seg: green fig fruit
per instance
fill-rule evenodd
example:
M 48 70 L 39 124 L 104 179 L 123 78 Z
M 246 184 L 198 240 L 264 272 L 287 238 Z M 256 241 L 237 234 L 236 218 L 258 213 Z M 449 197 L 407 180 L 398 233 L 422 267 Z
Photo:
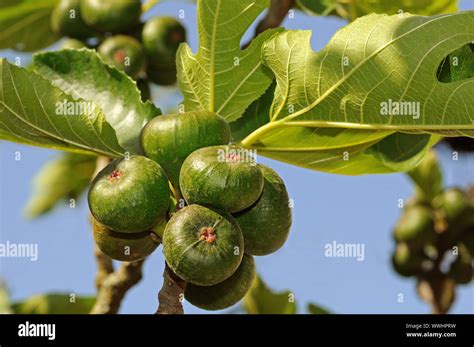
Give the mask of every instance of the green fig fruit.
M 190 204 L 199 204 L 212 207 L 232 213 L 242 211 L 255 203 L 262 193 L 264 182 L 262 173 L 251 153 L 245 149 L 235 146 L 212 146 L 196 150 L 187 157 L 181 168 L 179 183 L 183 197 Z
M 105 62 L 126 72 L 130 77 L 135 78 L 140 72 L 144 71 L 146 62 L 142 47 L 140 43 L 132 37 L 124 35 L 116 35 L 105 40 L 98 48 L 98 52 Z
M 90 26 L 104 32 L 111 32 L 115 33 L 133 29 L 134 26 L 138 25 L 141 12 L 141 0 L 81 0 L 81 14 L 85 22 Z
M 221 212 L 217 212 L 199 205 L 190 205 L 180 210 L 173 215 L 166 226 L 163 236 L 163 251 L 167 264 L 179 277 L 188 282 L 202 286 L 211 286 L 221 282 L 232 276 L 241 263 L 244 251 L 244 245 L 242 233 L 238 224 L 232 216 Z
M 80 6 L 80 0 L 61 0 L 56 6 L 51 14 L 51 27 L 54 33 L 63 36 L 67 36 L 75 38 L 84 39 L 94 36 L 94 30 L 87 26 L 81 17 Z
M 263 165 L 259 165 L 264 179 L 264 185 L 262 194 L 259 198 L 252 206 L 245 210 L 234 215 L 240 226 L 244 235 L 245 249 L 246 253 L 254 255 L 266 255 L 274 252 L 283 246 L 288 237 L 292 221 L 292 215 L 287 191 L 283 181 L 277 173 L 272 169 Z
M 158 246 L 161 241 L 158 235 L 152 231 L 147 231 L 136 233 L 125 233 L 115 232 L 94 220 L 93 225 L 93 233 L 94 239 L 97 245 L 102 252 L 109 257 L 114 260 L 131 262 L 143 259 L 150 255 Z
M 200 286 L 189 283 L 187 284 L 185 292 L 185 299 L 193 305 L 206 310 L 220 310 L 232 306 L 241 300 L 251 287 L 256 274 L 254 258 L 248 254 L 244 254 L 241 264 L 234 274 L 222 282 L 211 286 Z
M 404 211 L 394 230 L 394 237 L 396 241 L 409 243 L 412 248 L 421 248 L 430 243 L 434 242 L 436 235 L 433 216 L 431 210 L 426 207 L 417 205 L 406 208 Z
M 143 151 L 147 157 L 156 161 L 163 167 L 171 182 L 177 187 L 179 182 L 179 175 L 181 167 L 185 159 L 194 151 L 203 147 L 230 143 L 230 129 L 228 123 L 221 117 L 209 111 L 195 111 L 190 112 L 167 115 L 156 117 L 149 121 L 142 131 L 141 136 L 141 144 Z
M 146 55 L 150 62 L 150 66 L 154 68 L 166 68 L 175 66 L 175 58 L 178 47 L 181 43 L 186 41 L 186 31 L 179 21 L 172 17 L 160 16 L 147 19 L 142 32 L 142 41 L 145 48 Z
M 100 172 L 93 181 L 89 190 L 88 198 L 89 206 L 92 214 L 98 221 L 114 231 L 132 233 L 150 230 L 158 224 L 165 216 L 169 206 L 170 194 L 168 181 L 162 168 L 155 162 L 147 158 L 135 155 L 128 158 L 116 160 L 110 164 Z
M 398 244 L 392 257 L 392 264 L 396 272 L 402 276 L 407 277 L 414 276 L 420 273 L 422 270 L 423 263 L 426 259 L 423 254 L 419 251 L 410 249 L 410 248 L 407 244 L 402 242 Z

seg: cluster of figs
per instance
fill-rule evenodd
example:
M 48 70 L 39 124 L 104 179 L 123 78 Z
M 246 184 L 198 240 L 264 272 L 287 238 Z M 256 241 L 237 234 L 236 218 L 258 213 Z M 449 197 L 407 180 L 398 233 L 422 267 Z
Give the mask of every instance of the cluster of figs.
M 429 201 L 415 197 L 406 206 L 401 217 L 393 231 L 393 236 L 396 242 L 396 247 L 392 257 L 393 268 L 401 275 L 407 277 L 413 276 L 420 278 L 428 277 L 430 273 L 440 273 L 449 278 L 458 284 L 468 284 L 473 278 L 474 244 L 474 204 L 466 192 L 458 188 L 448 188 Z
M 94 237 L 97 245 L 109 257 L 122 261 L 133 261 L 142 259 L 150 254 L 162 243 L 164 257 L 170 269 L 187 283 L 185 297 L 192 305 L 209 310 L 216 310 L 228 307 L 238 302 L 250 288 L 255 276 L 255 266 L 253 257 L 270 254 L 282 247 L 288 237 L 292 220 L 288 194 L 282 179 L 272 168 L 256 163 L 253 153 L 230 143 L 231 137 L 229 125 L 223 118 L 209 111 L 196 111 L 154 117 L 143 129 L 140 138 L 143 155 L 134 155 L 113 161 L 98 174 L 91 184 L 88 196 L 89 207 L 94 219 Z
M 148 98 L 150 93 L 149 82 L 160 85 L 173 85 L 176 81 L 176 72 L 175 57 L 179 44 L 186 40 L 186 30 L 179 21 L 172 17 L 166 16 L 153 16 L 144 23 L 139 20 L 142 12 L 142 4 L 140 0 L 61 0 L 54 9 L 51 18 L 51 28 L 56 35 L 68 37 L 62 44 L 62 49 L 79 49 L 84 47 L 96 49 L 104 62 L 121 70 L 137 81 L 144 99 Z

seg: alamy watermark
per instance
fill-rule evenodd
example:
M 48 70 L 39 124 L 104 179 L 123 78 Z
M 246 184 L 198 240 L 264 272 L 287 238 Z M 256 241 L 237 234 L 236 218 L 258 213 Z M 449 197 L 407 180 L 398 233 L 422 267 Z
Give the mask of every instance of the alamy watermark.
M 257 165 L 257 151 L 254 149 L 247 149 L 228 146 L 223 147 L 225 148 L 219 148 L 217 151 L 217 158 L 218 162 L 243 162 L 250 163 L 250 165 Z
M 334 241 L 325 245 L 325 251 L 324 253 L 326 257 L 356 258 L 358 262 L 359 261 L 364 261 L 365 257 L 365 245 L 357 243 L 339 243 Z
M 420 119 L 420 102 L 398 101 L 394 101 L 391 99 L 389 99 L 380 103 L 380 114 L 384 116 L 411 116 L 415 119 Z
M 4 243 L 0 243 L 0 258 L 28 258 L 32 261 L 38 261 L 38 244 L 15 243 L 11 243 L 9 240 Z
M 67 116 L 74 116 L 89 115 L 93 114 L 95 108 L 95 104 L 90 102 L 82 101 L 70 101 L 65 98 L 62 102 L 58 101 L 55 105 L 55 111 L 56 115 Z

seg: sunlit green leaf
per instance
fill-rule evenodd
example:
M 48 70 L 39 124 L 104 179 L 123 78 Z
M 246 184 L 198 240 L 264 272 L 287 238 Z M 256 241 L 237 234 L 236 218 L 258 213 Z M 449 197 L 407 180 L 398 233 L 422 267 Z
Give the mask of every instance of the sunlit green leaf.
M 54 85 L 75 98 L 79 98 L 93 102 L 101 108 L 107 120 L 115 130 L 120 146 L 133 153 L 140 153 L 139 136 L 142 128 L 151 118 L 162 113 L 152 103 L 148 102 L 143 103 L 135 82 L 123 72 L 116 69 L 104 63 L 94 51 L 86 49 L 79 50 L 65 50 L 54 52 L 48 52 L 35 55 L 34 60 L 35 68 L 41 75 L 50 80 Z
M 274 101 L 269 113 L 269 123 L 258 129 L 244 139 L 242 145 L 256 149 L 263 155 L 312 169 L 346 174 L 377 173 L 409 170 L 418 164 L 429 147 L 440 139 L 421 134 L 436 134 L 446 136 L 474 136 L 473 108 L 474 80 L 470 79 L 448 83 L 437 81 L 436 75 L 440 62 L 454 50 L 474 39 L 474 27 L 468 25 L 474 20 L 474 11 L 434 17 L 372 15 L 360 19 L 339 31 L 321 52 L 315 53 L 310 48 L 310 31 L 289 31 L 276 35 L 264 44 L 263 51 L 264 60 L 276 75 L 277 85 Z M 397 115 L 394 107 L 398 105 L 409 106 L 404 113 Z M 370 157 L 379 161 L 379 165 L 370 164 Z
M 199 49 L 195 55 L 187 44 L 181 44 L 177 54 L 177 61 L 179 85 L 184 97 L 185 110 L 206 109 L 217 113 L 229 121 L 233 121 L 241 117 L 247 107 L 255 100 L 262 95 L 272 82 L 271 72 L 261 62 L 261 47 L 264 41 L 281 29 L 267 30 L 252 41 L 246 49 L 241 50 L 241 40 L 247 29 L 261 12 L 268 6 L 270 0 L 246 0 L 236 1 L 214 0 L 199 0 L 197 8 L 198 14 Z
M 39 75 L 8 63 L 5 59 L 0 59 L 0 139 L 8 140 L 25 144 L 84 153 L 96 153 L 112 157 L 120 157 L 124 151 L 118 144 L 115 132 L 107 122 L 101 110 L 95 104 L 79 99 L 75 100 L 66 94 Z

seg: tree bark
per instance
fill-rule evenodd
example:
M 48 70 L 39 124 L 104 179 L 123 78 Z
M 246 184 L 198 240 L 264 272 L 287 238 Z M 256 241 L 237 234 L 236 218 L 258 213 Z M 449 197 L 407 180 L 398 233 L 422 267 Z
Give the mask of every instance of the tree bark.
M 186 282 L 178 277 L 168 266 L 166 263 L 163 275 L 163 285 L 158 295 L 159 306 L 157 310 L 156 314 L 183 314 L 184 312 L 182 304 L 182 301 L 184 297 L 184 291 L 186 287 Z

